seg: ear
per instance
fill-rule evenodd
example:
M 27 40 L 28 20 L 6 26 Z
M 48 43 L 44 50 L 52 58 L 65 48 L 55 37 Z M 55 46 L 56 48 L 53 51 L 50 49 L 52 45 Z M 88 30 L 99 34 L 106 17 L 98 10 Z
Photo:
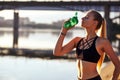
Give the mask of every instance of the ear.
M 95 27 L 96 25 L 97 27 L 98 21 L 95 20 L 94 23 Z

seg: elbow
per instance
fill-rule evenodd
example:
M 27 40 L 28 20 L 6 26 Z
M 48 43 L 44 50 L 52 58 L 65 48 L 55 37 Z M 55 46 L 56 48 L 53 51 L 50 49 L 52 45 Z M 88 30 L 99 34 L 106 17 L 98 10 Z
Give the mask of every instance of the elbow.
M 61 56 L 61 55 L 54 53 L 52 54 L 55 56 Z
M 120 74 L 120 68 L 119 70 L 120 66 L 120 64 L 119 62 L 116 66 L 115 64 L 115 70 L 119 72 Z
M 61 53 L 54 50 L 53 53 L 54 56 L 62 56 Z

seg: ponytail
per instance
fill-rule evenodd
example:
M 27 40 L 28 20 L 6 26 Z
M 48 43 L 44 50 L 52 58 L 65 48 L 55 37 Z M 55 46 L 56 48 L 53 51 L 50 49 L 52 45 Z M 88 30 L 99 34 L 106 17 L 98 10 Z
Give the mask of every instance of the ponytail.
M 107 38 L 106 27 L 106 20 L 104 19 L 103 18 L 101 28 L 99 29 L 97 33 L 100 37 Z M 105 55 L 105 53 L 102 53 L 100 58 L 97 64 L 97 69 L 100 74 L 101 68 L 101 66 L 103 62 Z

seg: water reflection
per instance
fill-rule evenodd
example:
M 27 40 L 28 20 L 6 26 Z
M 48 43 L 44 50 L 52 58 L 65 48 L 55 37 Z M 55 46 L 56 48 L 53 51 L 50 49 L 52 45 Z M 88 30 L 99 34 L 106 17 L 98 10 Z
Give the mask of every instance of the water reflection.
M 7 56 L 5 57 L 0 57 L 0 80 L 75 80 L 77 79 L 76 75 L 77 77 L 76 63 L 75 61 L 59 60 L 47 60 L 36 58 L 34 58 L 30 59 L 32 58 L 18 57 L 13 57 Z
M 53 49 L 55 45 L 58 38 L 58 36 L 60 32 L 60 31 L 58 28 L 57 30 L 51 29 L 41 29 L 25 28 L 20 28 L 19 31 L 19 37 L 18 48 L 23 48 L 38 49 Z M 13 32 L 12 28 L 0 28 L 0 47 L 12 47 L 13 39 Z M 85 34 L 84 30 L 80 30 L 81 29 L 77 30 L 72 30 L 68 32 L 65 40 L 65 43 L 72 39 L 73 37 L 78 36 L 84 36 Z
M 28 38 L 31 34 L 40 33 L 49 33 L 53 35 L 54 37 L 54 35 L 57 36 L 59 35 L 60 31 L 60 29 L 55 30 L 57 29 L 54 30 L 50 29 L 38 29 L 24 28 L 20 28 L 19 31 L 19 37 L 21 37 Z M 6 33 L 6 35 L 11 34 L 13 34 L 13 32 L 12 28 L 0 28 L 0 36 L 4 36 Z M 73 33 L 71 30 L 70 32 L 68 32 L 66 37 L 71 37 Z

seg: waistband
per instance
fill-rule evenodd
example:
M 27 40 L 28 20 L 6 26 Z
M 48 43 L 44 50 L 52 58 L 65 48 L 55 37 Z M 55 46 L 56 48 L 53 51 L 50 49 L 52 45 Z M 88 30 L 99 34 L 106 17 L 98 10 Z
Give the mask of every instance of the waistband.
M 88 80 L 102 80 L 100 76 L 100 75 L 97 76 L 89 79 L 85 79 Z M 79 78 L 78 78 L 78 80 L 83 80 Z

